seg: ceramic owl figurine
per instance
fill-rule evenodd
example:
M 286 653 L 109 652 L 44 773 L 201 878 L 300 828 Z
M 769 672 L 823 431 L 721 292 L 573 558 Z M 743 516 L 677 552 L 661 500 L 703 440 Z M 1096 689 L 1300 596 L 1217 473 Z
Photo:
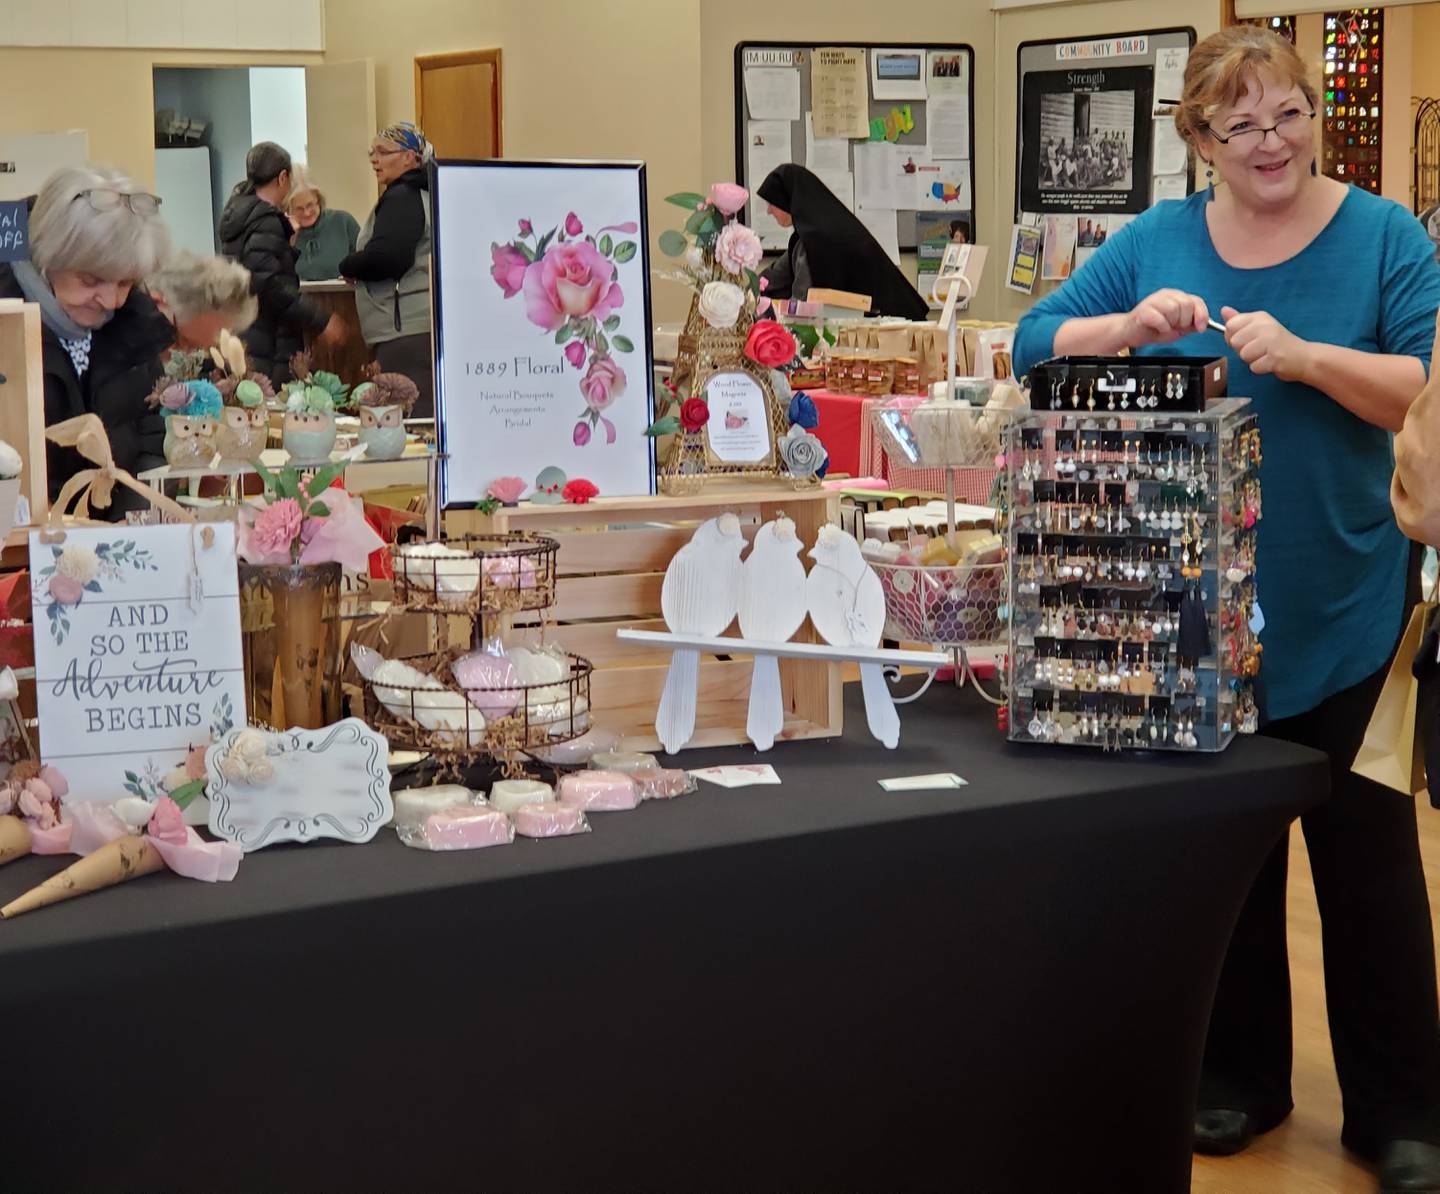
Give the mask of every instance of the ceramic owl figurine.
M 404 418 L 418 398 L 418 389 L 409 378 L 401 374 L 380 372 L 378 366 L 373 364 L 366 369 L 367 380 L 356 387 L 352 399 L 359 408 L 360 423 L 359 442 L 365 446 L 367 459 L 378 460 L 396 459 L 403 454 L 407 441 Z
M 176 412 L 166 417 L 166 431 L 163 448 L 167 463 L 174 469 L 204 468 L 209 466 L 215 455 L 218 418 L 211 416 Z
M 218 347 L 210 349 L 212 358 L 224 376 L 216 383 L 224 404 L 221 421 L 216 433 L 216 447 L 224 463 L 239 464 L 252 462 L 260 456 L 268 442 L 268 402 L 275 398 L 273 385 L 264 374 L 248 371 L 242 342 L 228 331 L 221 331 Z
M 174 469 L 204 468 L 210 466 L 216 451 L 216 434 L 222 410 L 221 394 L 214 384 L 198 377 L 205 361 L 204 353 L 174 352 L 166 363 L 165 372 L 147 401 L 164 415 L 166 429 L 163 450 L 167 463 Z
M 346 405 L 349 388 L 335 374 L 310 369 L 308 354 L 298 353 L 292 360 L 292 371 L 296 378 L 285 387 L 286 409 L 283 423 L 282 442 L 293 463 L 311 463 L 328 461 L 337 437 L 336 411 Z

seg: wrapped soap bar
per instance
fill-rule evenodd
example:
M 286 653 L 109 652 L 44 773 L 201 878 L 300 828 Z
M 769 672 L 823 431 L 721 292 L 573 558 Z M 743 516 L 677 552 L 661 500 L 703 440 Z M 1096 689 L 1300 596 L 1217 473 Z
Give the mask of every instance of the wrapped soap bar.
M 579 805 L 559 802 L 528 804 L 516 810 L 513 818 L 515 831 L 518 835 L 533 838 L 548 838 L 589 832 L 590 828 L 584 812 Z
M 554 802 L 554 792 L 550 785 L 539 781 L 522 779 L 497 781 L 493 786 L 489 795 L 489 803 L 491 807 L 507 814 L 512 814 L 522 807 L 535 803 Z
M 636 808 L 639 802 L 639 795 L 635 782 L 628 776 L 614 771 L 581 771 L 562 778 L 558 795 L 560 801 L 578 806 L 589 811 L 622 811 Z
M 480 560 L 470 553 L 438 543 L 420 543 L 404 547 L 400 552 L 400 567 L 407 581 L 414 586 L 434 591 L 446 602 L 461 603 L 469 596 L 475 593 L 479 585 L 481 569 Z
M 421 827 L 427 817 L 432 814 L 454 806 L 469 805 L 475 802 L 475 793 L 465 787 L 457 785 L 439 785 L 434 787 L 403 790 L 393 793 L 394 816 L 391 823 L 398 829 L 403 825 Z
M 451 666 L 452 673 L 464 690 L 467 698 L 489 721 L 504 718 L 514 711 L 520 699 L 520 676 L 514 664 L 506 655 L 481 650 L 455 660 Z
M 535 756 L 545 762 L 561 765 L 570 765 L 589 762 L 596 753 L 615 749 L 619 742 L 619 736 L 612 731 L 597 727 L 590 729 L 577 738 L 534 751 Z M 560 728 L 568 730 L 568 725 Z
M 646 753 L 612 750 L 595 754 L 591 759 L 592 767 L 596 770 L 615 771 L 631 775 L 642 770 L 654 770 L 658 768 L 658 763 L 654 756 Z
M 477 806 L 455 806 L 433 813 L 419 826 L 403 826 L 398 829 L 398 835 L 404 844 L 416 848 L 437 851 L 463 850 L 510 844 L 514 837 L 514 828 L 506 814 L 481 804 Z
M 631 776 L 635 783 L 641 800 L 668 799 L 694 792 L 698 787 L 698 782 L 683 769 L 664 769 L 656 767 L 634 771 Z

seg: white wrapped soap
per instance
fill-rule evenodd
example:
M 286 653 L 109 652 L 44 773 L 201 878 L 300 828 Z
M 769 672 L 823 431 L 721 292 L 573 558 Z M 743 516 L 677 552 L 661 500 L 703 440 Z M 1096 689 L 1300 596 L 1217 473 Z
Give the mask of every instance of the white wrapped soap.
M 489 806 L 511 815 L 525 805 L 554 801 L 554 791 L 550 785 L 537 780 L 516 779 L 496 781 L 489 794 Z
M 457 785 L 439 785 L 434 787 L 403 790 L 393 793 L 394 815 L 392 823 L 397 829 L 403 825 L 418 827 L 422 825 L 427 817 L 446 808 L 475 803 L 475 793 L 465 787 Z

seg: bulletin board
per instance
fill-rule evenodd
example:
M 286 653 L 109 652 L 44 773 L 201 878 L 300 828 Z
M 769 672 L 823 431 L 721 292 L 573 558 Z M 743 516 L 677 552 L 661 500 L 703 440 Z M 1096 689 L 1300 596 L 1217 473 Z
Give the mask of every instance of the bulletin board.
M 1193 28 L 1179 27 L 1085 39 L 1029 41 L 1018 46 L 1018 107 L 1015 209 L 1017 223 L 1039 226 L 1045 236 L 1044 280 L 1063 281 L 1113 232 L 1158 201 L 1183 198 L 1194 190 L 1194 170 L 1185 145 L 1174 128 L 1173 113 L 1180 97 L 1184 66 L 1197 37 Z
M 969 44 L 742 42 L 735 47 L 736 178 L 753 193 L 773 167 L 786 162 L 802 165 L 820 177 L 890 251 L 917 250 L 922 275 L 929 259 L 937 269 L 946 242 L 961 235 L 970 243 L 975 236 L 974 55 Z M 764 204 L 752 199 L 746 216 L 767 250 L 784 250 L 790 235 L 767 214 Z M 863 66 L 863 91 L 857 70 L 851 79 L 854 89 L 836 99 L 857 54 Z M 821 132 L 852 120 L 846 136 L 816 137 L 818 110 Z

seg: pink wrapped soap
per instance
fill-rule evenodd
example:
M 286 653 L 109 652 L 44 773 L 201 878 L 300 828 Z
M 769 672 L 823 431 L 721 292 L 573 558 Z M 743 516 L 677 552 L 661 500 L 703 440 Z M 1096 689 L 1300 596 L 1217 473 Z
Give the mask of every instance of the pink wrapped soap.
M 462 850 L 509 844 L 513 841 L 514 830 L 507 816 L 503 812 L 484 806 L 462 805 L 444 809 L 429 816 L 420 828 L 401 827 L 398 834 L 406 845 L 436 851 Z
M 640 800 L 635 782 L 628 776 L 617 771 L 579 771 L 560 780 L 559 801 L 590 811 L 621 811 L 636 808 Z
M 696 781 L 683 769 L 663 769 L 655 766 L 631 773 L 642 800 L 661 799 L 668 799 L 693 792 L 697 786 Z
M 515 830 L 518 835 L 531 838 L 548 838 L 589 832 L 589 826 L 582 808 L 577 804 L 553 802 L 527 804 L 516 809 L 513 816 Z
M 516 708 L 521 696 L 517 687 L 520 682 L 517 670 L 509 657 L 478 651 L 454 660 L 450 669 L 471 703 L 482 712 L 487 720 L 496 720 L 507 716 Z

